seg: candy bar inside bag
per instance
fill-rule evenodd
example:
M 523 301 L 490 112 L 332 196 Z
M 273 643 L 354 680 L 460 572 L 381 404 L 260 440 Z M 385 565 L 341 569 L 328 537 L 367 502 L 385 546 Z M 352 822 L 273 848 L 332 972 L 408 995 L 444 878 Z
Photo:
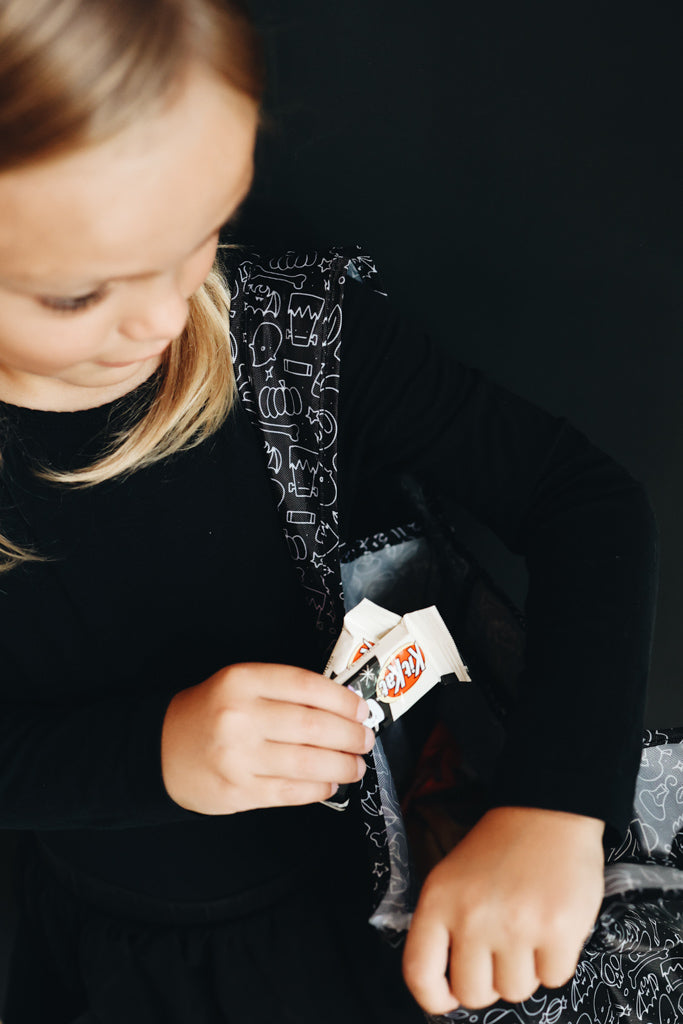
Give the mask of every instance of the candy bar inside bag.
M 336 676 L 336 681 L 348 687 L 365 699 L 371 710 L 370 718 L 365 723 L 377 733 L 396 720 L 445 677 L 453 676 L 462 681 L 469 681 L 470 677 L 453 640 L 436 608 L 432 606 L 406 615 L 355 662 Z
M 468 671 L 438 611 L 434 606 L 407 614 L 401 618 L 364 600 L 346 616 L 343 631 L 327 666 L 325 674 L 353 690 L 367 702 L 371 714 L 365 724 L 378 733 L 404 714 L 438 683 L 451 680 L 470 681 Z M 326 804 L 341 809 L 348 803 L 348 786 L 342 786 Z M 388 626 L 390 616 L 397 620 L 393 626 Z

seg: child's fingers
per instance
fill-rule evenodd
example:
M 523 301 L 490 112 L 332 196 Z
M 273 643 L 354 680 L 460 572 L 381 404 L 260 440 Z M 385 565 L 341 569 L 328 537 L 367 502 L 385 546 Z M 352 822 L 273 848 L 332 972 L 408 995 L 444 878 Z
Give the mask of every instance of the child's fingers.
M 534 950 L 523 942 L 509 944 L 507 948 L 493 953 L 493 988 L 506 1001 L 516 1003 L 526 1000 L 538 989 L 540 983 L 536 975 Z
M 540 983 L 550 989 L 560 987 L 568 982 L 575 972 L 581 947 L 577 945 L 575 949 L 560 948 L 553 946 L 547 946 L 536 951 L 535 959 L 536 963 L 536 973 Z
M 300 806 L 328 800 L 337 791 L 337 784 L 285 779 L 265 778 L 258 780 L 258 792 L 253 793 L 243 809 L 292 806 Z
M 374 732 L 360 723 L 326 710 L 290 703 L 268 700 L 262 702 L 259 711 L 262 723 L 262 734 L 268 740 L 281 743 L 306 745 L 357 754 L 367 754 L 374 744 Z
M 451 990 L 446 974 L 448 966 L 450 937 L 447 927 L 441 922 L 435 922 L 431 915 L 421 913 L 418 909 L 414 917 L 406 941 L 403 958 L 403 973 L 407 986 L 416 1000 L 428 1013 L 436 1015 L 445 1014 L 457 1008 L 458 1002 Z
M 257 768 L 254 774 L 256 778 L 273 778 L 328 783 L 353 783 L 359 781 L 365 773 L 366 765 L 362 757 L 356 755 L 315 747 L 273 742 L 268 741 L 262 745 L 262 755 L 259 759 Z
M 318 674 L 293 666 L 250 663 L 243 666 L 230 666 L 231 684 L 240 686 L 238 671 L 243 670 L 249 675 L 250 696 L 259 696 L 265 699 L 315 707 L 355 721 L 362 721 L 369 716 L 369 710 L 363 700 L 350 690 Z
M 451 991 L 461 1004 L 470 1009 L 477 1009 L 488 1006 L 500 997 L 493 985 L 493 961 L 490 949 L 487 945 L 471 942 L 465 942 L 459 945 L 454 945 L 451 951 L 449 975 Z

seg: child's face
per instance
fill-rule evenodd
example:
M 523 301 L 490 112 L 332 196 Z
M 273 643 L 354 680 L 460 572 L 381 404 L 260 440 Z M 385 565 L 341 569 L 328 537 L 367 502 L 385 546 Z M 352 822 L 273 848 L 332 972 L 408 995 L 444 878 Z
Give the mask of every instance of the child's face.
M 233 213 L 249 191 L 253 173 L 253 153 L 258 116 L 257 104 L 206 73 L 193 68 L 172 107 L 137 123 L 108 142 L 0 175 L 0 399 L 34 407 L 62 409 L 93 406 L 125 394 L 152 373 L 169 342 L 181 333 L 187 319 L 187 298 L 199 288 L 212 266 L 220 227 Z

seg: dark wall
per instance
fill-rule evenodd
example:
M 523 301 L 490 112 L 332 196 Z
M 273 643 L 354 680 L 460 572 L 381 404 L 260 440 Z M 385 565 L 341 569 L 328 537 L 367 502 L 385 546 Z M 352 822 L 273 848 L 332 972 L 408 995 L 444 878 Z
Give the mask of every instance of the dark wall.
M 286 243 L 358 242 L 375 255 L 390 295 L 465 360 L 555 413 L 567 416 L 648 485 L 659 518 L 662 540 L 662 583 L 647 724 L 683 724 L 683 680 L 678 665 L 683 606 L 683 530 L 683 446 L 681 308 L 681 107 L 680 46 L 683 12 L 679 4 L 465 4 L 452 0 L 344 0 L 254 0 L 253 9 L 265 35 L 270 64 L 269 111 L 273 123 L 260 140 L 257 183 L 240 225 L 241 238 Z M 524 579 L 516 561 L 482 531 L 464 521 L 463 531 L 485 562 L 518 598 Z

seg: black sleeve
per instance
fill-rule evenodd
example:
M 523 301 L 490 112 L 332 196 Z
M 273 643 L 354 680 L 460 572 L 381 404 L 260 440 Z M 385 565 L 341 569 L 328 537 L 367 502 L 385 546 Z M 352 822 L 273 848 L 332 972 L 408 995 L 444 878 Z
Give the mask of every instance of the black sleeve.
M 494 531 L 511 550 L 525 556 L 529 573 L 527 654 L 520 701 L 507 723 L 507 738 L 498 769 L 494 803 L 564 810 L 602 819 L 621 833 L 630 819 L 634 783 L 639 761 L 644 700 L 654 614 L 657 572 L 657 536 L 653 513 L 644 490 L 630 475 L 571 426 L 485 379 L 480 372 L 460 365 L 369 288 L 349 280 L 345 299 L 340 397 L 340 482 L 342 522 L 352 520 L 365 483 L 371 478 L 408 471 L 448 498 L 456 501 Z
M 184 820 L 195 815 L 172 802 L 165 789 L 161 772 L 161 729 L 170 696 L 163 694 L 95 698 L 88 700 L 35 703 L 23 697 L 32 687 L 22 685 L 22 673 L 11 661 L 11 655 L 3 652 L 3 677 L 8 689 L 10 679 L 16 698 L 3 700 L 0 727 L 0 827 L 9 829 L 122 828 Z

